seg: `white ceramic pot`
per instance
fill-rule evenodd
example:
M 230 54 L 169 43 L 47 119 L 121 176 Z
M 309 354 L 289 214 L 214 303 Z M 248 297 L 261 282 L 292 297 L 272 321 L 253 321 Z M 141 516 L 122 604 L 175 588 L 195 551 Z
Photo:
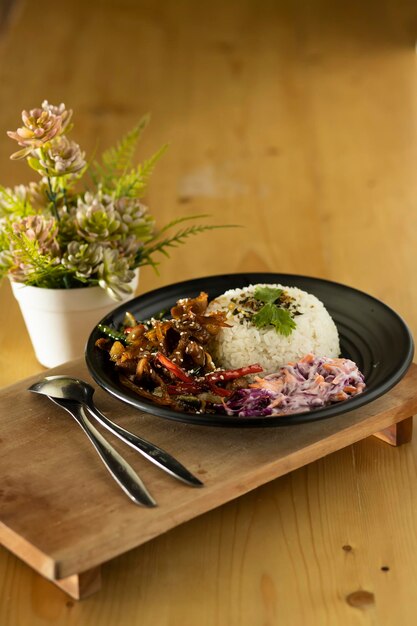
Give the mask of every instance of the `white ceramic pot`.
M 37 360 L 46 367 L 54 367 L 60 364 L 83 355 L 86 342 L 94 326 L 108 313 L 121 303 L 114 300 L 100 287 L 91 287 L 71 289 L 49 289 L 29 286 L 11 281 L 12 291 L 18 302 L 35 351 Z M 132 294 L 126 295 L 124 302 L 134 297 L 140 270 L 136 270 L 135 277 L 131 284 L 132 288 Z

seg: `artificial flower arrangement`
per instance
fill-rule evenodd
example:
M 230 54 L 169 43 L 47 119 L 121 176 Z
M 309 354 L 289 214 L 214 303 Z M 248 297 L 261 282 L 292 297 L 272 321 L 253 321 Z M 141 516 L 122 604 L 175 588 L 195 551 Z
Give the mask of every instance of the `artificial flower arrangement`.
M 14 281 L 37 287 L 56 289 L 99 285 L 118 301 L 130 291 L 135 268 L 147 265 L 158 266 L 154 256 L 158 253 L 168 256 L 169 248 L 183 243 L 188 236 L 222 226 L 194 224 L 172 231 L 178 224 L 204 216 L 179 217 L 158 230 L 154 218 L 142 201 L 151 174 L 156 163 L 165 150 L 165 145 L 147 160 L 137 166 L 132 164 L 137 143 L 147 123 L 147 116 L 114 147 L 104 152 L 99 162 L 88 163 L 79 145 L 67 137 L 71 129 L 72 112 L 62 104 L 55 106 L 44 101 L 40 108 L 22 112 L 23 127 L 7 134 L 22 147 L 11 159 L 26 159 L 28 165 L 40 175 L 40 181 L 17 186 L 13 189 L 0 187 L 0 277 L 7 275 Z

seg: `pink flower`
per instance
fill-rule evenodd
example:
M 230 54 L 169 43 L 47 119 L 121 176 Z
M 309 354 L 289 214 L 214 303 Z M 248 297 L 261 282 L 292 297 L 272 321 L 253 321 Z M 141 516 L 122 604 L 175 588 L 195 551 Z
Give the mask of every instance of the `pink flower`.
M 8 131 L 7 135 L 16 141 L 25 148 L 15 153 L 10 157 L 13 159 L 20 159 L 26 157 L 33 149 L 41 147 L 55 137 L 63 134 L 67 128 L 72 114 L 72 110 L 66 110 L 64 103 L 58 106 L 51 105 L 45 100 L 40 108 L 33 109 L 28 112 L 24 110 L 22 113 L 22 120 L 24 125 L 15 131 Z

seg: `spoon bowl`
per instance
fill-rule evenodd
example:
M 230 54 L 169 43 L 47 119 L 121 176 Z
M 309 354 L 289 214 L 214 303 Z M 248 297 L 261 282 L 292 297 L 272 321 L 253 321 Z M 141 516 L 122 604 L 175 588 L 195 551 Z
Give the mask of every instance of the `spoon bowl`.
M 33 392 L 45 395 L 52 399 L 60 402 L 65 401 L 79 404 L 87 408 L 90 414 L 103 426 L 120 439 L 140 453 L 157 466 L 179 480 L 193 487 L 200 487 L 204 484 L 177 460 L 163 449 L 125 429 L 108 419 L 96 406 L 93 400 L 94 388 L 83 380 L 63 375 L 48 376 L 32 385 L 29 390 Z
M 94 391 L 93 387 L 86 382 L 75 378 L 61 375 L 48 376 L 32 385 L 29 389 L 30 391 L 46 395 L 55 399 L 63 399 L 77 401 L 83 404 L 87 404 L 92 401 Z
M 47 396 L 51 401 L 65 409 L 75 420 L 89 439 L 109 473 L 134 503 L 148 507 L 155 507 L 156 503 L 141 479 L 133 469 L 90 422 L 87 417 L 85 409 L 84 394 L 80 394 L 80 386 L 75 384 L 74 388 L 79 396 L 68 396 L 68 380 L 63 377 L 49 377 L 33 385 L 28 390 Z

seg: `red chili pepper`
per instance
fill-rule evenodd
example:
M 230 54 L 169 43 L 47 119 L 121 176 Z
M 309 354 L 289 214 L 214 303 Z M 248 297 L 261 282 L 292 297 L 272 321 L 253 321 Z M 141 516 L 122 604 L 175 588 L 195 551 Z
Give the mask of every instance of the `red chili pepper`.
M 203 392 L 204 388 L 196 384 L 181 382 L 177 384 L 167 385 L 166 389 L 169 395 L 197 395 Z
M 217 386 L 210 382 L 205 384 L 191 383 L 180 382 L 180 383 L 173 385 L 167 385 L 166 389 L 169 395 L 197 395 L 206 391 L 210 391 L 218 396 L 227 397 L 231 395 L 232 391 Z
M 258 373 L 263 371 L 263 368 L 258 364 L 254 364 L 252 365 L 233 370 L 222 370 L 213 372 L 206 375 L 205 378 L 208 382 L 217 383 L 224 382 L 236 379 L 244 376 L 250 374 Z
M 231 395 L 233 391 L 219 387 L 209 381 L 209 387 L 211 391 L 215 394 L 223 397 L 227 397 Z
M 195 383 L 194 379 L 190 376 L 181 368 L 176 364 L 161 353 L 159 351 L 156 355 L 157 360 L 176 376 L 180 380 L 187 383 Z

